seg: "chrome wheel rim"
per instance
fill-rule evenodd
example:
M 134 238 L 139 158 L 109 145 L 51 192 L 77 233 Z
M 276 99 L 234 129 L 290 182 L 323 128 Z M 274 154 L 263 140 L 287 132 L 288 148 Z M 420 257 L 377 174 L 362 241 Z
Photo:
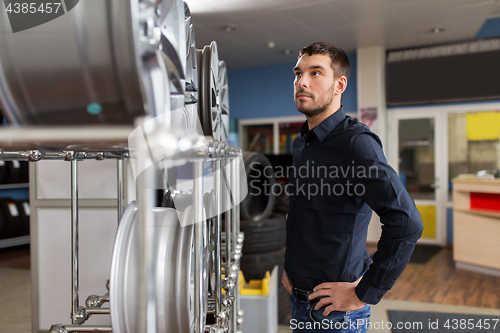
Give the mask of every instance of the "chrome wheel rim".
M 219 63 L 219 71 L 218 75 L 219 81 L 220 106 L 221 114 L 221 141 L 228 141 L 229 137 L 229 100 L 228 83 L 227 70 L 225 62 L 222 59 Z
M 155 221 L 154 226 L 155 230 L 154 247 L 155 258 L 156 314 L 156 320 L 158 331 L 162 332 L 169 331 L 194 333 L 195 322 L 199 321 L 204 326 L 206 318 L 208 298 L 207 263 L 203 260 L 202 275 L 203 292 L 200 296 L 200 313 L 194 313 L 194 276 L 199 271 L 194 265 L 194 238 L 193 209 L 190 205 L 181 213 L 171 208 L 154 208 Z M 124 213 L 116 237 L 113 252 L 110 281 L 110 307 L 112 328 L 115 333 L 137 333 L 139 295 L 138 286 L 139 256 L 138 258 L 139 235 L 137 207 L 135 202 L 131 202 Z
M 199 96 L 200 97 L 198 111 L 204 135 L 212 136 L 214 140 L 220 141 L 222 136 L 221 131 L 221 116 L 220 93 L 219 70 L 219 61 L 216 41 L 211 43 L 211 44 L 204 47 L 200 56 L 200 52 L 198 52 L 199 80 L 199 85 L 200 89 Z

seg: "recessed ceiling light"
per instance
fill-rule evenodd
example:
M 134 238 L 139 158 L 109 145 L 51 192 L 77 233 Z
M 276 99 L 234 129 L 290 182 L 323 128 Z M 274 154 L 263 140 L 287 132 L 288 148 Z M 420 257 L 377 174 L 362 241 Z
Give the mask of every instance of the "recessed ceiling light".
M 223 26 L 223 29 L 227 32 L 231 32 L 237 29 L 237 25 L 233 24 L 230 24 Z
M 290 55 L 292 52 L 293 51 L 289 49 L 285 49 L 284 52 L 285 55 Z
M 267 47 L 270 49 L 273 49 L 275 47 L 275 43 L 274 41 L 270 41 L 267 43 Z
M 445 28 L 441 27 L 436 27 L 430 30 L 431 32 L 436 34 L 441 33 L 445 31 Z

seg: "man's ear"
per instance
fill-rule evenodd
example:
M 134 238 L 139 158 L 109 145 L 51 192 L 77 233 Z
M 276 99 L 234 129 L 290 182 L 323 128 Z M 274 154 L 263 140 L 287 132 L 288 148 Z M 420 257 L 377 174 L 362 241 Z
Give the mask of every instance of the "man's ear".
M 336 80 L 337 82 L 335 89 L 335 94 L 341 95 L 345 90 L 347 86 L 347 79 L 346 77 L 342 75 L 341 77 Z

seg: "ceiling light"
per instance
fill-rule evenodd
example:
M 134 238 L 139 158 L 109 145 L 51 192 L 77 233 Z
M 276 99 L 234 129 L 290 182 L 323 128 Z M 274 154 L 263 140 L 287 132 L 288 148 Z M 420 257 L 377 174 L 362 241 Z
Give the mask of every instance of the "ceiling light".
M 237 26 L 234 24 L 230 24 L 223 26 L 223 29 L 227 32 L 231 32 L 237 29 Z
M 445 31 L 445 28 L 441 27 L 436 27 L 432 29 L 431 28 L 431 32 L 436 34 L 441 33 Z
M 287 49 L 285 49 L 284 52 L 285 55 L 290 55 L 292 51 L 293 50 Z
M 275 43 L 274 41 L 270 41 L 267 43 L 267 47 L 270 49 L 273 49 L 275 47 Z

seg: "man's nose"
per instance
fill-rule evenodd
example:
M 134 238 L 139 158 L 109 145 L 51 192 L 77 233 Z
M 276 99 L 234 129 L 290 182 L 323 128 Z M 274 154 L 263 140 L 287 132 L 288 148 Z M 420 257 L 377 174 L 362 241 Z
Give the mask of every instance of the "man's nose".
M 309 82 L 308 78 L 304 75 L 300 77 L 298 81 L 298 86 L 301 87 L 308 87 L 309 83 Z

